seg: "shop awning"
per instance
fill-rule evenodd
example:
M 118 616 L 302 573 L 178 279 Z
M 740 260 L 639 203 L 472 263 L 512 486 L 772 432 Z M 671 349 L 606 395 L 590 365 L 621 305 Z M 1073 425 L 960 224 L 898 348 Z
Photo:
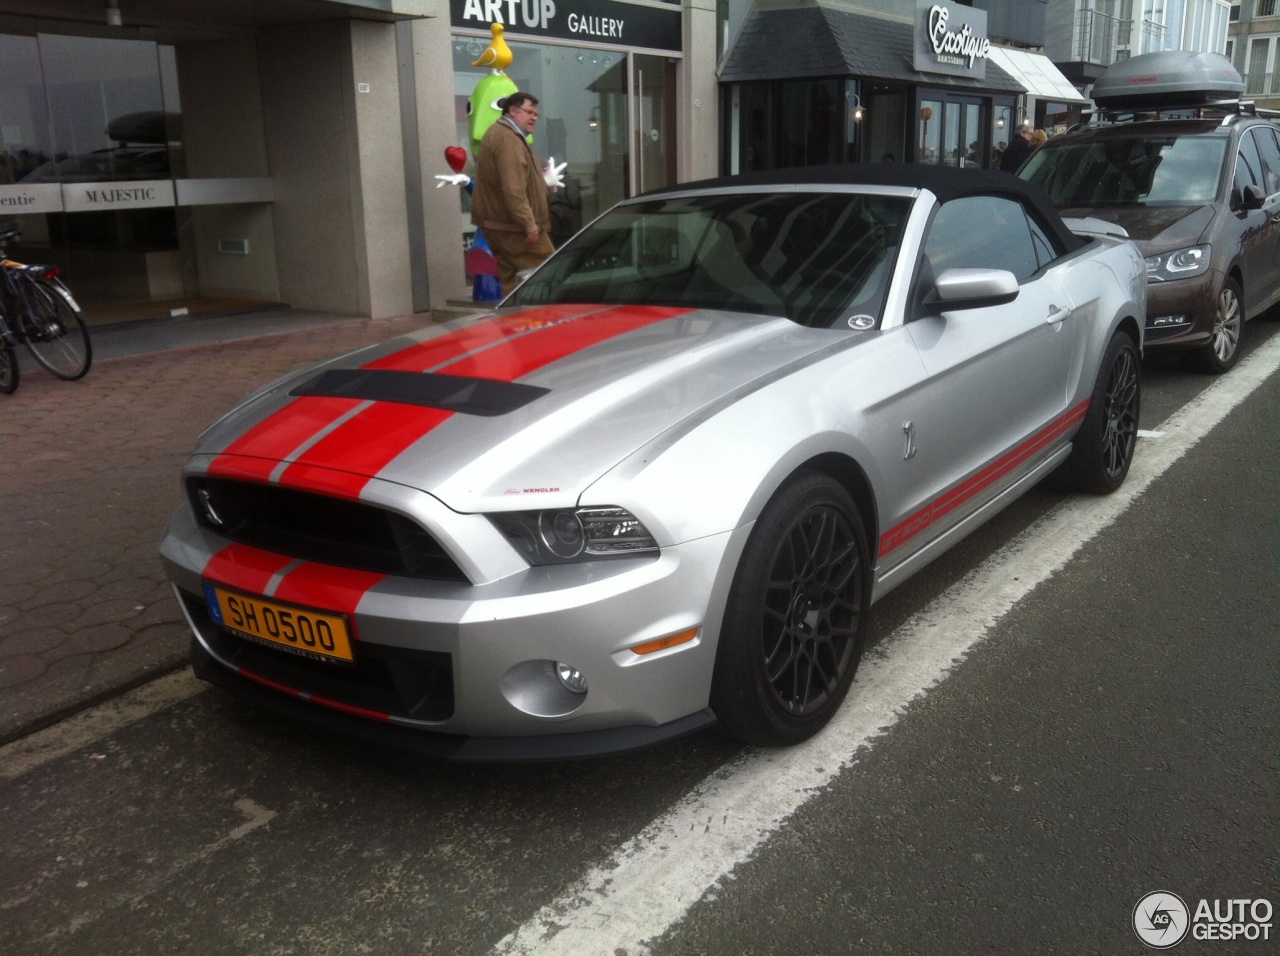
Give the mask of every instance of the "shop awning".
M 1040 100 L 1071 104 L 1089 104 L 1090 100 L 1084 97 L 1058 69 L 1050 59 L 1044 55 L 1015 49 L 992 46 L 989 53 L 988 62 L 998 64 L 1001 69 L 1021 83 L 1026 93 Z
M 856 13 L 842 6 L 822 0 L 790 0 L 784 3 L 773 0 L 757 0 L 738 34 L 720 72 L 720 82 L 741 82 L 839 76 L 870 77 L 916 84 L 1021 93 L 1025 88 L 990 58 L 984 80 L 915 71 L 914 66 L 914 25 L 910 20 Z

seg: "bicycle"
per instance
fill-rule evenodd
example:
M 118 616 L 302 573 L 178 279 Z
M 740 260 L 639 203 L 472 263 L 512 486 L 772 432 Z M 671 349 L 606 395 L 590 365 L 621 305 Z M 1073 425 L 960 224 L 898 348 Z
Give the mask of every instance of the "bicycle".
M 3 257 L 4 246 L 21 235 L 16 225 L 0 230 L 0 339 L 0 392 L 12 394 L 20 380 L 15 345 L 22 342 L 36 361 L 57 378 L 69 381 L 81 378 L 88 372 L 92 359 L 92 348 L 85 319 L 74 297 L 59 277 L 59 266 L 25 264 Z
M 0 394 L 12 394 L 16 389 L 19 383 L 19 369 L 15 352 L 16 337 L 9 329 L 3 311 L 0 311 Z

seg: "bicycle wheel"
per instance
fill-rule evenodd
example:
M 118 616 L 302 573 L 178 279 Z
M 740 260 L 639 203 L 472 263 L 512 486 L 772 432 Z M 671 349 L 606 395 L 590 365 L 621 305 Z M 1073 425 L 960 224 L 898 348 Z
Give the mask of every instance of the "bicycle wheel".
M 69 294 L 56 282 L 27 275 L 21 286 L 25 308 L 18 317 L 21 335 L 36 361 L 61 380 L 74 380 L 83 377 L 90 367 L 92 355 L 87 326 Z
M 0 394 L 12 394 L 18 386 L 20 376 L 16 353 L 12 345 L 6 340 L 0 340 Z

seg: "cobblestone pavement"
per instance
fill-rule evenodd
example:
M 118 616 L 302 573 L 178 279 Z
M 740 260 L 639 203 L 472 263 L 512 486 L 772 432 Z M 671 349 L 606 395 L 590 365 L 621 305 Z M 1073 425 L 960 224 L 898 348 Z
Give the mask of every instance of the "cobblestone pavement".
M 189 636 L 156 554 L 165 526 L 180 497 L 179 472 L 200 431 L 241 396 L 294 367 L 429 324 L 429 315 L 379 320 L 358 319 L 256 338 L 96 362 L 85 379 L 72 383 L 57 381 L 25 359 L 18 391 L 0 398 L 0 744 L 18 738 L 66 715 L 184 664 Z

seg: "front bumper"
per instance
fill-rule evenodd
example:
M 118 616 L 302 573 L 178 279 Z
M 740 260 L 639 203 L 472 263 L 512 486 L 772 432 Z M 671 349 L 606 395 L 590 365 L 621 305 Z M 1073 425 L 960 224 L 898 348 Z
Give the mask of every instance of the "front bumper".
M 212 621 L 202 592 L 211 559 L 230 543 L 195 523 L 186 507 L 175 513 L 160 553 L 193 634 L 193 661 L 198 677 L 332 729 L 456 760 L 557 759 L 630 749 L 688 733 L 715 722 L 707 707 L 724 601 L 748 528 L 665 548 L 659 557 L 534 568 L 482 585 L 384 577 L 362 594 L 350 614 L 357 659 L 355 667 L 318 663 L 249 642 Z M 676 647 L 639 656 L 629 648 L 696 627 L 697 637 Z M 588 692 L 574 696 L 560 684 L 553 668 L 561 660 L 587 676 Z M 243 588 L 242 582 L 219 580 L 220 585 Z
M 1144 346 L 1159 348 L 1195 347 L 1209 341 L 1216 318 L 1218 293 L 1222 287 L 1223 275 L 1215 270 L 1204 275 L 1189 279 L 1148 283 L 1147 315 L 1144 336 Z

